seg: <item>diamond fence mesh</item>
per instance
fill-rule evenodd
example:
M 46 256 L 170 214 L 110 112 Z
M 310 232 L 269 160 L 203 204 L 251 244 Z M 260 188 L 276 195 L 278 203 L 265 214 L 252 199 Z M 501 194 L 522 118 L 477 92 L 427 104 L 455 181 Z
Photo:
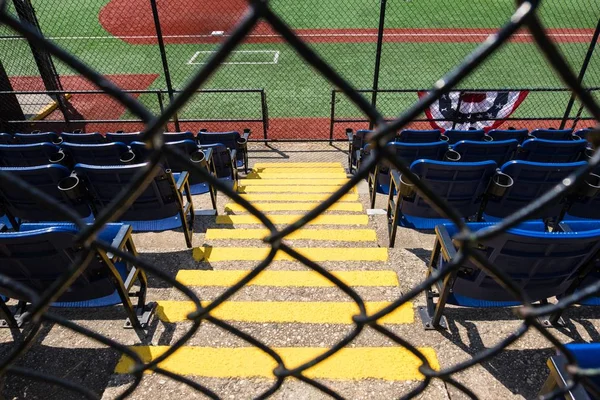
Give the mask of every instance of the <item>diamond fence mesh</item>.
M 418 91 L 426 90 L 442 74 L 476 48 L 513 11 L 511 2 L 503 1 L 492 4 L 442 1 L 348 1 L 341 4 L 335 0 L 294 2 L 278 0 L 270 5 L 304 42 L 356 88 L 376 91 L 368 94 L 373 106 L 379 106 L 386 118 L 391 118 L 414 101 Z M 220 2 L 125 0 L 91 1 L 86 3 L 27 0 L 7 1 L 7 12 L 17 16 L 15 5 L 33 10 L 42 33 L 108 77 L 125 90 L 164 90 L 162 99 L 156 94 L 134 94 L 144 106 L 156 113 L 193 74 L 198 71 L 231 33 L 235 23 L 246 11 L 243 0 L 228 0 Z M 270 25 L 260 22 L 205 84 L 204 88 L 224 92 L 196 96 L 172 117 L 168 130 L 223 130 L 249 128 L 260 131 L 269 124 L 269 139 L 328 140 L 332 84 L 323 79 Z M 545 63 L 530 34 L 522 30 L 455 89 L 484 91 L 533 90 L 522 104 L 511 117 L 510 125 L 529 128 L 568 125 L 592 118 L 578 103 L 568 108 L 571 96 Z M 598 19 L 594 0 L 575 0 L 541 5 L 540 18 L 570 66 L 577 73 L 582 68 Z M 75 112 L 68 120 L 107 121 L 103 123 L 73 123 L 65 129 L 82 128 L 88 131 L 137 130 L 142 125 L 131 122 L 127 111 L 97 94 L 79 94 L 70 101 Z M 17 34 L 4 28 L 0 33 L 0 52 L 15 91 L 41 91 L 45 88 L 27 42 Z M 66 92 L 95 89 L 67 65 L 57 62 L 58 80 Z M 336 99 L 335 119 L 365 120 L 365 115 L 343 94 Z M 600 87 L 600 56 L 595 52 L 583 77 L 587 87 Z M 261 100 L 251 95 L 231 94 L 232 89 L 263 90 L 269 113 L 263 116 Z M 332 139 L 343 140 L 346 126 L 336 123 Z M 45 119 L 63 121 L 66 117 L 57 111 Z M 21 122 L 16 129 L 29 130 L 41 127 Z M 376 89 L 408 91 L 402 94 L 378 93 Z M 355 130 L 369 125 L 364 123 L 351 125 Z M 189 120 L 183 127 L 175 122 L 179 119 Z M 296 127 L 300 124 L 306 128 L 300 136 Z M 420 124 L 428 128 L 427 120 Z
M 596 152 L 587 164 L 540 198 L 490 228 L 472 232 L 451 206 L 410 173 L 408 166 L 399 161 L 386 146 L 398 130 L 408 125 L 441 96 L 467 82 L 469 78 L 491 64 L 501 51 L 513 51 L 515 36 L 527 33 L 539 52 L 535 67 L 563 82 L 577 97 L 577 101 L 594 120 L 600 120 L 600 107 L 594 98 L 578 81 L 573 69 L 580 61 L 563 55 L 545 24 L 542 1 L 523 1 L 513 8 L 503 8 L 493 23 L 502 26 L 495 30 L 479 45 L 469 44 L 444 64 L 451 71 L 442 76 L 444 68 L 436 64 L 435 72 L 440 75 L 426 95 L 404 108 L 398 117 L 389 122 L 384 122 L 384 115 L 354 88 L 364 81 L 346 80 L 330 62 L 335 55 L 320 51 L 295 34 L 285 15 L 279 15 L 277 6 L 261 1 L 251 1 L 229 34 L 210 46 L 210 52 L 160 114 L 143 100 L 127 92 L 103 75 L 108 73 L 99 63 L 106 60 L 75 45 L 66 46 L 59 40 L 48 40 L 31 26 L 19 21 L 4 0 L 0 5 L 0 21 L 32 44 L 42 47 L 61 63 L 59 69 L 71 71 L 85 78 L 126 109 L 128 114 L 144 122 L 143 136 L 151 149 L 148 165 L 119 194 L 91 225 L 87 225 L 71 210 L 44 197 L 41 192 L 7 172 L 0 172 L 0 183 L 18 186 L 48 207 L 62 214 L 81 229 L 78 239 L 86 251 L 72 263 L 67 272 L 45 293 L 36 293 L 5 276 L 0 276 L 4 286 L 26 295 L 32 305 L 26 317 L 29 323 L 28 334 L 0 361 L 0 374 L 11 374 L 60 386 L 76 392 L 83 397 L 96 398 L 97 394 L 74 382 L 15 365 L 17 359 L 28 351 L 43 322 L 49 321 L 91 338 L 133 359 L 135 365 L 131 374 L 135 379 L 120 397 L 125 398 L 138 389 L 145 370 L 164 375 L 213 398 L 219 398 L 218 393 L 190 379 L 165 370 L 159 366 L 192 337 L 202 323 L 211 323 L 236 336 L 270 356 L 277 365 L 273 372 L 275 380 L 272 386 L 258 397 L 265 398 L 276 393 L 287 379 L 296 378 L 335 398 L 342 397 L 320 381 L 307 377 L 306 370 L 324 361 L 351 343 L 366 329 L 373 329 L 409 351 L 423 363 L 419 369 L 425 379 L 402 397 L 411 399 L 424 391 L 434 380 L 439 379 L 474 398 L 471 390 L 454 379 L 454 375 L 497 355 L 532 329 L 567 356 L 571 381 L 546 397 L 560 397 L 580 382 L 597 398 L 600 394 L 589 379 L 599 374 L 598 370 L 581 370 L 572 355 L 552 332 L 541 325 L 537 318 L 565 308 L 600 291 L 600 281 L 555 303 L 535 308 L 523 290 L 495 266 L 474 251 L 479 241 L 497 236 L 578 185 L 600 162 L 600 154 Z M 374 150 L 355 176 L 317 207 L 289 226 L 279 229 L 247 200 L 176 150 L 163 146 L 162 127 L 193 100 L 197 90 L 208 87 L 226 67 L 223 62 L 231 58 L 251 34 L 259 29 L 280 35 L 282 44 L 294 50 L 296 56 L 320 74 L 321 80 L 338 89 L 378 127 L 370 142 Z M 365 178 L 373 167 L 382 160 L 389 162 L 403 174 L 426 199 L 461 230 L 454 239 L 459 249 L 447 267 L 433 274 L 379 312 L 369 315 L 360 295 L 321 266 L 300 254 L 282 241 L 284 237 L 308 224 Z M 150 182 L 153 171 L 163 153 L 177 155 L 215 187 L 254 215 L 271 232 L 265 240 L 271 246 L 268 256 L 239 281 L 207 306 L 202 306 L 197 295 L 156 266 L 99 240 L 98 233 L 107 222 L 116 220 Z M 353 317 L 354 327 L 345 338 L 318 357 L 290 370 L 276 351 L 245 332 L 213 316 L 211 312 L 269 266 L 278 252 L 284 252 L 333 283 L 356 302 L 360 312 Z M 187 317 L 193 322 L 189 330 L 162 355 L 147 364 L 128 347 L 68 320 L 50 311 L 49 306 L 86 267 L 95 252 L 111 252 L 177 289 L 194 303 L 196 310 Z M 380 324 L 380 319 L 422 293 L 426 288 L 456 272 L 468 258 L 502 284 L 524 306 L 515 311 L 522 319 L 521 327 L 492 347 L 459 364 L 436 370 L 431 367 L 423 354 L 409 342 Z M 597 145 L 599 131 L 588 138 Z M 68 21 L 84 28 L 86 21 Z M 364 49 L 371 57 L 370 43 Z M 119 65 L 122 59 L 105 63 Z M 580 57 L 583 48 L 573 52 Z

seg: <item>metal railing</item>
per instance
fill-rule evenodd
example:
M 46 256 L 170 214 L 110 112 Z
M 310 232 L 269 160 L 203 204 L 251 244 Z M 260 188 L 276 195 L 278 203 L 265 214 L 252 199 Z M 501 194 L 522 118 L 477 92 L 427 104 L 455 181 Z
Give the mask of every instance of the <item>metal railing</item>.
M 419 370 L 424 378 L 402 397 L 409 398 L 419 395 L 436 380 L 441 380 L 472 398 L 477 397 L 470 389 L 455 379 L 454 375 L 497 355 L 532 329 L 567 356 L 570 378 L 565 388 L 560 388 L 546 397 L 559 397 L 578 384 L 583 383 L 594 396 L 600 396 L 588 383 L 590 376 L 598 375 L 600 371 L 579 369 L 576 361 L 554 333 L 541 325 L 537 318 L 565 308 L 600 291 L 600 281 L 555 303 L 534 308 L 524 290 L 474 249 L 479 241 L 495 237 L 517 224 L 575 187 L 600 163 L 600 152 L 595 152 L 587 164 L 565 179 L 552 190 L 493 226 L 473 233 L 452 207 L 412 174 L 407 165 L 397 159 L 386 145 L 397 132 L 420 115 L 442 95 L 450 91 L 501 47 L 520 29 L 528 29 L 539 48 L 558 75 L 573 92 L 595 120 L 600 120 L 600 106 L 580 83 L 539 21 L 537 11 L 541 1 L 520 1 L 511 18 L 495 33 L 477 47 L 454 69 L 438 80 L 428 93 L 405 110 L 393 121 L 387 122 L 378 110 L 293 32 L 265 1 L 254 0 L 249 2 L 249 10 L 219 48 L 159 115 L 155 115 L 129 94 L 58 46 L 40 36 L 38 32 L 6 13 L 2 4 L 0 8 L 0 21 L 22 34 L 33 44 L 44 47 L 48 52 L 91 81 L 125 107 L 132 114 L 145 123 L 143 136 L 151 150 L 147 166 L 112 201 L 91 225 L 87 225 L 71 209 L 49 200 L 38 190 L 5 171 L 0 172 L 0 182 L 21 188 L 44 204 L 76 223 L 80 230 L 78 239 L 86 251 L 71 264 L 67 272 L 52 286 L 52 290 L 42 293 L 27 291 L 31 305 L 27 317 L 32 331 L 0 361 L 0 374 L 13 374 L 59 386 L 90 398 L 100 397 L 78 383 L 16 365 L 16 360 L 28 351 L 43 322 L 48 321 L 91 338 L 108 347 L 132 358 L 134 364 L 130 374 L 134 379 L 121 398 L 131 395 L 139 386 L 145 371 L 163 375 L 213 398 L 220 396 L 205 385 L 164 369 L 159 365 L 189 341 L 203 323 L 211 323 L 261 350 L 277 364 L 273 371 L 274 383 L 258 397 L 266 398 L 276 393 L 289 378 L 295 378 L 334 398 L 343 397 L 323 382 L 307 376 L 304 372 L 327 359 L 351 343 L 366 329 L 373 329 L 406 349 L 422 362 Z M 280 229 L 264 214 L 230 187 L 193 163 L 179 151 L 162 145 L 162 140 L 154 140 L 176 113 L 212 75 L 219 66 L 253 29 L 260 20 L 268 23 L 309 64 L 348 97 L 377 128 L 370 140 L 373 150 L 355 175 L 328 198 L 293 224 Z M 394 166 L 430 204 L 457 226 L 460 233 L 453 238 L 459 249 L 446 267 L 437 271 L 376 313 L 369 313 L 361 296 L 322 266 L 310 260 L 282 241 L 284 237 L 300 229 L 320 215 L 366 177 L 378 162 L 384 160 Z M 164 152 L 178 157 L 208 182 L 256 217 L 270 232 L 264 240 L 271 246 L 268 255 L 244 277 L 209 304 L 203 307 L 197 294 L 148 261 L 134 257 L 98 239 L 98 234 L 106 222 L 117 220 L 152 178 L 154 169 Z M 320 355 L 294 368 L 290 368 L 276 351 L 253 336 L 214 316 L 212 311 L 240 290 L 269 266 L 278 252 L 283 252 L 324 277 L 353 299 L 359 311 L 353 318 L 353 327 L 343 339 Z M 169 349 L 150 362 L 145 362 L 126 346 L 58 315 L 49 310 L 50 305 L 85 268 L 93 251 L 110 252 L 135 265 L 178 290 L 194 304 L 196 310 L 187 316 L 192 325 Z M 515 311 L 522 320 L 520 327 L 492 346 L 462 362 L 436 371 L 416 346 L 380 323 L 380 319 L 420 295 L 430 286 L 456 272 L 468 258 L 507 289 L 523 306 Z M 23 286 L 6 275 L 1 275 L 3 286 L 22 293 Z M 596 146 L 600 141 L 600 131 L 588 137 Z

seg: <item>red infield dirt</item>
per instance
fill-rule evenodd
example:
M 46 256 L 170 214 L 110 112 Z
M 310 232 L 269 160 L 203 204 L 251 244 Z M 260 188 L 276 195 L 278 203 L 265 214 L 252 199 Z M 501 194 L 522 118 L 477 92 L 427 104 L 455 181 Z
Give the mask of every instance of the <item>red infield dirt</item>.
M 218 43 L 223 40 L 223 36 L 211 36 L 213 31 L 223 31 L 226 35 L 231 32 L 236 22 L 240 20 L 247 8 L 247 0 L 230 0 L 211 2 L 210 9 L 206 9 L 206 3 L 202 1 L 163 1 L 157 2 L 165 42 L 172 44 L 195 43 Z M 106 31 L 130 44 L 156 44 L 154 24 L 150 4 L 147 0 L 111 0 L 101 11 L 99 15 L 100 22 Z M 385 30 L 385 42 L 425 43 L 429 42 L 446 43 L 480 43 L 497 29 L 475 28 L 445 29 L 440 28 L 397 28 Z M 377 42 L 377 29 L 299 29 L 295 32 L 306 41 L 314 43 L 344 43 Z M 576 42 L 590 42 L 594 29 L 549 29 L 548 33 L 557 42 L 565 43 Z M 268 24 L 260 22 L 247 39 L 245 43 L 279 43 L 284 41 Z M 527 31 L 521 31 L 513 37 L 512 42 L 532 42 L 533 38 Z

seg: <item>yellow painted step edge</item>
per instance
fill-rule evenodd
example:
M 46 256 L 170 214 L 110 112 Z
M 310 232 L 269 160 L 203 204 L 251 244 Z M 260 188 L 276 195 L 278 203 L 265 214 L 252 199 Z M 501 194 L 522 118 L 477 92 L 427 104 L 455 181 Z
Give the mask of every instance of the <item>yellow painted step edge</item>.
M 350 242 L 372 242 L 377 240 L 376 232 L 371 229 L 302 229 L 286 236 L 286 240 L 312 240 L 327 241 Z M 265 229 L 239 229 L 208 229 L 205 236 L 205 240 L 261 240 L 269 235 L 269 231 Z
M 261 211 L 269 212 L 270 211 L 309 211 L 317 207 L 320 203 L 253 203 L 254 206 Z M 360 212 L 364 211 L 361 203 L 347 202 L 342 203 L 336 203 L 327 209 L 330 211 L 337 211 Z M 242 206 L 235 203 L 230 203 L 225 205 L 225 211 L 238 212 L 244 212 L 248 210 Z
M 339 215 L 329 214 L 327 215 L 321 215 L 310 222 L 310 225 L 368 225 L 368 215 Z M 220 215 L 216 217 L 216 223 L 219 224 L 229 225 L 242 224 L 262 224 L 259 219 L 252 215 L 246 214 L 248 215 Z M 287 214 L 277 215 L 270 214 L 266 216 L 275 224 L 291 224 L 302 218 L 302 215 L 289 215 Z
M 321 179 L 317 181 L 315 179 L 297 178 L 280 178 L 276 179 L 242 179 L 238 181 L 239 186 L 288 186 L 316 186 L 314 185 L 323 186 L 325 185 L 330 186 L 341 186 L 348 182 L 349 178 L 333 179 Z
M 418 370 L 422 363 L 414 354 L 402 347 L 346 347 L 320 363 L 302 372 L 306 376 L 312 378 L 336 380 L 351 380 L 374 379 L 389 381 L 412 381 L 423 380 L 424 376 Z M 158 366 L 173 373 L 188 376 L 196 376 L 218 378 L 274 378 L 273 371 L 277 366 L 273 358 L 259 348 L 254 347 L 222 348 L 185 346 L 180 348 Z M 286 347 L 288 348 L 272 348 L 281 357 L 287 368 L 294 368 L 321 355 L 329 349 L 325 348 Z M 145 363 L 152 361 L 168 350 L 169 346 L 136 346 L 131 349 L 136 352 Z M 135 366 L 130 358 L 123 355 L 114 369 L 116 374 L 129 373 Z M 432 348 L 426 347 L 417 349 L 425 356 L 433 369 L 439 370 L 440 366 L 435 352 Z
M 299 193 L 295 194 L 279 193 L 272 193 L 268 194 L 264 193 L 255 193 L 251 194 L 241 194 L 242 197 L 249 201 L 255 202 L 259 201 L 274 202 L 290 201 L 295 202 L 305 202 L 324 201 L 330 197 L 330 194 L 305 194 Z M 349 193 L 340 198 L 339 202 L 354 202 L 358 200 L 358 193 Z
M 269 167 L 286 168 L 305 168 L 328 167 L 337 167 L 344 168 L 340 162 L 260 162 L 254 164 L 252 168 L 265 168 Z
M 340 189 L 340 186 L 321 185 L 305 186 L 290 185 L 284 186 L 268 186 L 256 185 L 244 186 L 238 185 L 238 193 L 333 193 Z M 348 193 L 356 193 L 356 188 L 352 187 Z
M 212 316 L 225 321 L 264 323 L 298 323 L 321 324 L 353 324 L 352 316 L 359 314 L 359 309 L 355 302 L 297 302 L 287 301 L 283 302 L 253 301 L 226 301 L 210 312 Z M 188 315 L 196 310 L 193 301 L 158 301 L 157 316 L 164 322 L 174 323 L 188 320 Z M 412 303 L 406 303 L 378 321 L 385 324 L 408 324 L 414 322 L 414 313 Z M 389 305 L 389 302 L 365 302 L 367 314 L 371 315 Z M 209 306 L 210 302 L 202 302 L 203 307 Z
M 387 261 L 388 257 L 388 248 L 312 248 L 294 248 L 297 252 L 315 262 L 332 261 Z M 269 252 L 270 248 L 238 247 L 198 247 L 193 249 L 193 258 L 197 261 L 215 262 L 228 261 L 259 261 L 265 259 Z M 274 261 L 294 261 L 295 259 L 282 251 L 278 251 L 275 256 Z
M 299 287 L 335 287 L 336 285 L 322 275 L 314 271 L 290 271 L 268 270 L 262 272 L 245 286 Z M 234 285 L 250 272 L 246 270 L 180 270 L 176 277 L 177 281 L 189 287 L 212 287 L 217 286 L 228 287 Z M 353 287 L 399 287 L 397 274 L 392 271 L 331 271 L 333 275 L 347 285 Z

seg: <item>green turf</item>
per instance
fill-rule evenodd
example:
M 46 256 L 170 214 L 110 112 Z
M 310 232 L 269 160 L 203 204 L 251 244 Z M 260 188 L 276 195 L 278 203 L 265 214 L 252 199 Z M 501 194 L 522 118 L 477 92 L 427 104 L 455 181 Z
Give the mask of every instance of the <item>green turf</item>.
M 264 88 L 267 93 L 271 117 L 329 117 L 332 86 L 309 67 L 286 44 L 246 44 L 238 50 L 272 50 L 281 52 L 278 65 L 224 65 L 204 87 L 210 88 Z M 380 89 L 427 88 L 461 61 L 477 45 L 472 43 L 385 43 L 383 50 Z M 475 2 L 469 0 L 388 1 L 386 28 L 418 27 L 425 28 L 496 27 L 506 21 L 513 9 L 514 0 Z M 491 88 L 548 87 L 562 86 L 533 43 L 507 45 L 462 84 L 462 88 Z M 378 1 L 357 1 L 321 0 L 312 2 L 275 0 L 270 3 L 292 27 L 301 28 L 376 28 L 378 15 Z M 132 45 L 116 39 L 99 40 L 58 40 L 59 44 L 104 74 L 161 73 L 162 69 L 158 47 L 154 45 Z M 48 36 L 109 36 L 98 23 L 98 13 L 107 0 L 66 1 L 57 6 L 56 2 L 33 0 L 42 28 Z M 318 43 L 310 45 L 357 88 L 369 88 L 372 82 L 376 43 Z M 183 118 L 257 118 L 260 114 L 258 96 L 254 94 L 202 94 L 194 98 L 182 112 Z M 592 28 L 595 23 L 591 10 L 599 5 L 589 0 L 572 0 L 564 2 L 546 2 L 541 11 L 545 24 L 550 27 Z M 215 45 L 191 44 L 170 44 L 166 46 L 174 86 L 180 88 L 200 66 L 186 64 L 196 51 L 215 50 Z M 0 57 L 10 75 L 37 75 L 28 46 L 22 41 L 0 41 Z M 536 117 L 561 114 L 568 97 L 565 93 L 547 94 L 530 94 L 517 115 Z M 403 94 L 381 94 L 378 103 L 385 116 L 394 116 L 416 100 L 416 93 Z M 585 42 L 559 45 L 573 68 L 578 70 L 587 48 Z M 586 81 L 587 85 L 600 85 L 600 53 L 594 58 Z M 361 114 L 341 95 L 337 102 L 338 116 L 357 116 Z M 155 95 L 144 95 L 139 99 L 154 111 L 159 110 Z M 166 88 L 162 74 L 150 88 Z M 60 74 L 73 74 L 65 65 L 57 64 Z

